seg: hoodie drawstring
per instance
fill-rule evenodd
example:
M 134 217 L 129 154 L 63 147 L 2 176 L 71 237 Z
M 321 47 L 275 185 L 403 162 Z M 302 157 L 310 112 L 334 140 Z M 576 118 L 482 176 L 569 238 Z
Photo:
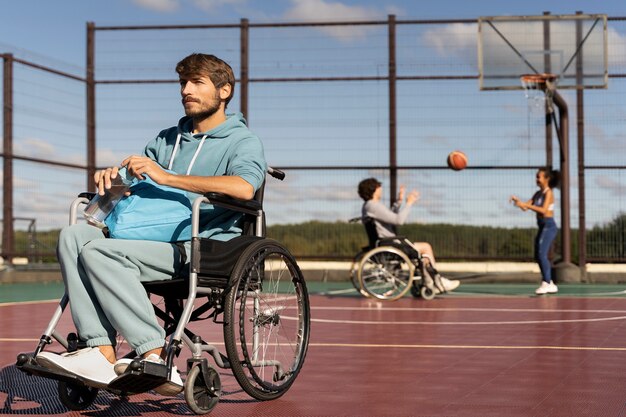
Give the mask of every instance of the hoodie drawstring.
M 208 135 L 204 135 L 201 140 L 191 160 L 187 170 L 186 175 L 189 175 L 194 164 L 199 154 L 207 136 Z M 181 136 L 180 132 L 177 136 L 175 145 L 168 165 L 168 170 L 172 170 L 174 158 L 177 152 L 180 145 Z

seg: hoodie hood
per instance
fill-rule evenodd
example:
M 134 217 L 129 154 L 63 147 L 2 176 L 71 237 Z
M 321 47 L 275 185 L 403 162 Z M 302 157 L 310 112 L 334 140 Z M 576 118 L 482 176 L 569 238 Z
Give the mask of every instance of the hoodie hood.
M 228 114 L 227 118 L 224 122 L 212 129 L 205 132 L 195 134 L 191 133 L 193 129 L 193 122 L 191 117 L 185 116 L 180 119 L 177 128 L 178 132 L 183 138 L 187 137 L 190 139 L 195 139 L 200 138 L 206 135 L 207 139 L 222 139 L 232 135 L 233 131 L 242 128 L 247 129 L 246 121 L 242 113 L 235 113 L 233 114 Z

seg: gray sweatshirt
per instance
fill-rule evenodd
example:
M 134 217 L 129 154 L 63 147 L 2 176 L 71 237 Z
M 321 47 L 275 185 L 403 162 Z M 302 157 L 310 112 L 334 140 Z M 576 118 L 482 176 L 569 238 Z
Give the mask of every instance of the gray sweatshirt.
M 374 219 L 379 238 L 392 237 L 396 236 L 396 226 L 404 223 L 411 209 L 411 206 L 405 206 L 401 208 L 401 202 L 396 202 L 391 209 L 387 208 L 384 204 L 379 201 L 368 200 L 362 207 L 362 217 L 369 217 Z

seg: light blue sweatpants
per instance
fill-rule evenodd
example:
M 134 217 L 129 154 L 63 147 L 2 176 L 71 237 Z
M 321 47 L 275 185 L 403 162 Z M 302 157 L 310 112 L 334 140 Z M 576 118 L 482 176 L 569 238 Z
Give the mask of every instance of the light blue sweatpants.
M 167 280 L 180 268 L 180 254 L 177 246 L 169 243 L 131 240 L 107 239 L 100 229 L 86 224 L 76 224 L 64 228 L 60 233 L 57 251 L 63 277 L 70 301 L 71 314 L 81 340 L 85 340 L 88 346 L 115 345 L 116 334 L 120 333 L 139 356 L 146 352 L 164 346 L 165 332 L 158 323 L 151 303 L 141 282 Z

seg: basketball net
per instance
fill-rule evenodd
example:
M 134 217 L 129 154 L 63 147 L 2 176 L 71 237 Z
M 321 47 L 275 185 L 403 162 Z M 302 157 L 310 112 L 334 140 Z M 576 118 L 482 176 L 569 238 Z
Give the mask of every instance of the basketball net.
M 531 109 L 543 109 L 545 104 L 545 111 L 552 112 L 553 96 L 556 89 L 556 75 L 548 73 L 544 73 L 542 74 L 525 74 L 520 77 L 521 84 L 525 91 L 525 96 Z

